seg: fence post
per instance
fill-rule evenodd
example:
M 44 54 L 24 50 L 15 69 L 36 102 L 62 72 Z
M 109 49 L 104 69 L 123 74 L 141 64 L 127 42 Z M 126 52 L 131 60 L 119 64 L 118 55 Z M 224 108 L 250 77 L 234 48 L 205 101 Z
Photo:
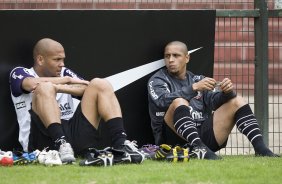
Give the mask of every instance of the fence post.
M 267 3 L 263 0 L 255 0 L 254 4 L 255 8 L 259 10 L 260 16 L 254 18 L 255 30 L 254 29 L 255 35 L 255 86 L 254 101 L 255 113 L 257 118 L 266 144 L 268 145 L 268 126 L 269 124 L 268 119 L 269 115 L 268 98 L 268 16 Z

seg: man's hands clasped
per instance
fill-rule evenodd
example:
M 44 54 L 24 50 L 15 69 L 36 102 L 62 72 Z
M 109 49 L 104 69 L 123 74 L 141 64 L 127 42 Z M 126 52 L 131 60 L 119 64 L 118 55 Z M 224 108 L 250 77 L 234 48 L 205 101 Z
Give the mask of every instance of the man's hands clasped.
M 193 86 L 192 86 L 194 91 L 215 90 L 214 89 L 215 87 L 219 88 L 222 92 L 227 93 L 228 93 L 232 92 L 234 87 L 231 80 L 229 78 L 225 78 L 220 82 L 219 82 L 212 78 L 206 77 L 205 78 L 198 82 L 193 84 Z

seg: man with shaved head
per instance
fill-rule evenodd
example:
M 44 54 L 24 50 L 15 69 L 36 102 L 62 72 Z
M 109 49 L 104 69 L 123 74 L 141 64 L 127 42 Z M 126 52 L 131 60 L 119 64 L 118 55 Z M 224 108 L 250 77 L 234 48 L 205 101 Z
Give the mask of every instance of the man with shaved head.
M 179 41 L 174 41 L 167 44 L 164 50 L 164 59 L 166 68 L 161 69 L 150 78 L 148 82 L 149 109 L 151 120 L 151 124 L 155 139 L 157 145 L 164 143 L 163 133 L 163 124 L 165 123 L 179 136 L 188 142 L 192 148 L 190 154 L 202 159 L 219 159 L 215 152 L 225 147 L 232 128 L 236 125 L 239 131 L 245 135 L 253 145 L 256 155 L 273 157 L 278 155 L 276 155 L 266 147 L 256 119 L 250 107 L 241 96 L 237 95 L 234 91 L 232 82 L 228 77 L 219 82 L 212 78 L 194 74 L 186 69 L 190 58 L 186 44 Z
M 15 108 L 19 125 L 19 139 L 24 151 L 32 151 L 36 149 L 42 150 L 46 147 L 59 151 L 61 159 L 63 163 L 69 163 L 75 161 L 74 153 L 78 155 L 82 154 L 99 145 L 99 125 L 101 117 L 105 122 L 111 135 L 112 145 L 116 149 L 123 150 L 131 157 L 129 160 L 135 163 L 141 163 L 144 159 L 144 155 L 137 151 L 134 144 L 128 140 L 123 125 L 123 120 L 120 106 L 110 83 L 104 79 L 97 78 L 87 81 L 65 66 L 65 52 L 63 46 L 58 42 L 49 38 L 45 38 L 38 41 L 35 46 L 33 52 L 34 64 L 32 68 L 17 67 L 12 70 L 10 76 L 11 95 Z M 88 161 L 84 164 L 95 164 L 95 161 Z

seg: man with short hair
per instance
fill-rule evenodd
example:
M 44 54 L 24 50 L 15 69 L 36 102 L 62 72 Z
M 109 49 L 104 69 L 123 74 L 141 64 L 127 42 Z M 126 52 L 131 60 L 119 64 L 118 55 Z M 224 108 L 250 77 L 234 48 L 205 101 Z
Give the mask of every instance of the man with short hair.
M 166 68 L 161 69 L 152 76 L 148 82 L 149 110 L 151 119 L 151 123 L 156 143 L 159 144 L 163 143 L 162 131 L 163 123 L 165 123 L 178 135 L 189 143 L 192 147 L 191 153 L 195 155 L 199 158 L 212 159 L 219 159 L 215 152 L 226 146 L 229 134 L 231 133 L 232 128 L 236 125 L 239 131 L 247 136 L 254 148 L 256 155 L 273 157 L 278 155 L 276 155 L 266 147 L 257 121 L 250 107 L 241 96 L 237 95 L 233 90 L 233 86 L 232 81 L 228 78 L 224 78 L 221 82 L 217 82 L 214 78 L 207 77 L 200 75 L 196 75 L 186 69 L 190 58 L 186 44 L 179 41 L 174 41 L 167 44 L 164 50 L 164 59 Z M 215 87 L 219 88 L 221 90 L 215 90 Z
M 140 163 L 144 160 L 144 156 L 140 153 L 132 142 L 126 140 L 127 136 L 123 126 L 123 120 L 120 106 L 110 83 L 104 79 L 97 78 L 87 81 L 78 76 L 75 72 L 65 67 L 65 52 L 63 46 L 58 42 L 49 38 L 45 38 L 38 41 L 33 50 L 34 64 L 32 68 L 16 67 L 11 71 L 10 78 L 11 96 L 16 110 L 19 127 L 19 139 L 24 151 L 32 151 L 36 149 L 41 149 L 46 148 L 59 150 L 62 162 L 68 163 L 75 161 L 73 150 L 74 149 L 75 154 L 83 154 L 90 148 L 99 146 L 99 125 L 101 118 L 105 121 L 111 136 L 112 146 L 117 149 L 122 149 L 129 153 L 132 162 Z

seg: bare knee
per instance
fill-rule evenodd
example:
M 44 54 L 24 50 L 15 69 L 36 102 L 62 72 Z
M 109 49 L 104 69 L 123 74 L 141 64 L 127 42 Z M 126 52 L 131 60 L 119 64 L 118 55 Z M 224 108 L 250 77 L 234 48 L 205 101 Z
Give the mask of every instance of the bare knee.
M 230 103 L 231 106 L 236 108 L 237 109 L 238 109 L 243 106 L 247 104 L 247 103 L 244 98 L 240 96 L 236 96 L 236 97 L 228 101 L 227 103 Z
M 97 78 L 95 78 L 91 80 L 89 86 L 95 90 L 99 92 L 112 92 L 113 90 L 113 88 L 111 84 L 105 79 Z
M 173 111 L 178 107 L 182 105 L 184 105 L 188 106 L 189 105 L 188 101 L 182 98 L 177 98 L 175 99 L 174 99 L 170 106 L 172 109 L 173 107 Z
M 43 98 L 47 98 L 47 99 L 51 97 L 55 97 L 56 91 L 55 87 L 54 86 L 51 82 L 41 82 L 41 84 L 40 82 L 34 91 L 34 96 L 37 98 L 41 97 Z
M 33 111 L 37 113 L 37 103 L 41 101 L 41 99 L 55 99 L 56 93 L 56 91 L 54 85 L 50 82 L 41 82 L 43 83 L 39 83 L 37 87 L 35 88 L 34 93 L 32 97 L 32 107 Z

